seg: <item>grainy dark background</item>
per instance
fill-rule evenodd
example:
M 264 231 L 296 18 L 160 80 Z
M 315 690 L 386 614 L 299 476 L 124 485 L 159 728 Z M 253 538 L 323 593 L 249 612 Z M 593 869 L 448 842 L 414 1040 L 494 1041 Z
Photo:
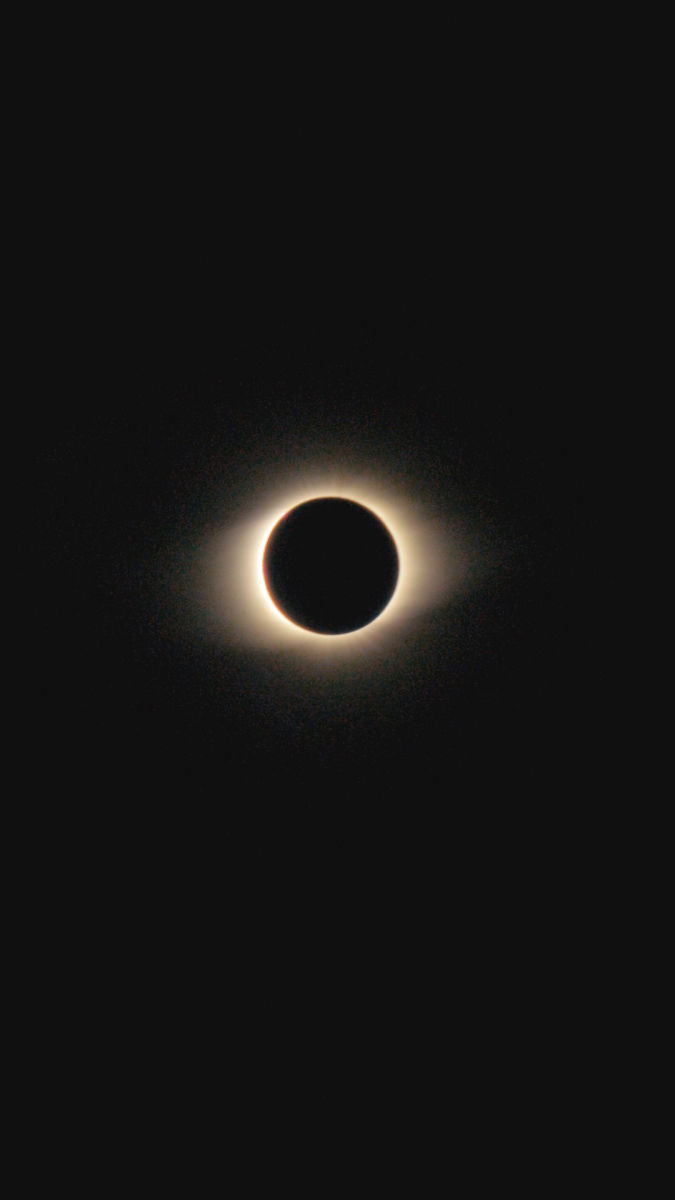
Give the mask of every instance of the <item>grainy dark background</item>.
M 420 1109 L 405 1120 L 431 1129 L 457 1119 L 472 1137 L 495 1104 L 506 1126 L 545 1089 L 575 1040 L 565 967 L 595 831 L 579 785 L 587 738 L 573 665 L 580 637 L 578 580 L 570 570 L 581 503 L 573 459 L 592 383 L 584 372 L 587 289 L 578 272 L 584 213 L 571 195 L 559 108 L 510 109 L 470 94 L 452 138 L 409 136 L 410 150 L 363 135 L 357 157 L 336 151 L 326 128 L 294 156 L 268 126 L 269 146 L 193 148 L 202 169 L 163 174 L 143 157 L 120 178 L 90 144 L 81 186 L 58 194 L 40 253 L 40 302 L 53 318 L 39 348 L 41 388 L 49 400 L 39 419 L 40 587 L 33 620 L 40 650 L 32 700 L 38 741 L 27 771 L 35 786 L 33 852 L 44 865 L 52 902 L 41 914 L 44 949 L 93 1042 L 97 1064 L 122 1091 L 124 1071 L 155 1093 L 197 1078 L 203 1119 L 235 1121 L 264 1095 L 272 1113 L 304 1099 L 316 1115 L 348 1106 L 350 1121 L 385 1128 L 416 1094 Z M 243 646 L 216 649 L 178 633 L 152 588 L 158 553 L 202 527 L 214 491 L 230 478 L 241 508 L 250 471 L 274 478 L 276 454 L 305 466 L 314 440 L 329 448 L 333 436 L 344 446 L 369 447 L 391 477 L 431 479 L 438 512 L 458 504 L 504 561 L 460 601 L 425 617 L 397 675 L 300 679 L 284 660 Z M 235 1061 L 244 1065 L 235 1095 L 226 1082 Z
M 565 483 L 558 424 L 568 380 L 556 355 L 554 316 L 542 323 L 517 290 L 491 313 L 476 306 L 468 317 L 463 298 L 443 296 L 437 279 L 413 306 L 407 294 L 397 303 L 383 290 L 367 309 L 342 279 L 327 278 L 318 306 L 299 304 L 295 287 L 242 317 L 236 294 L 226 307 L 212 301 L 213 280 L 199 270 L 189 283 L 200 295 L 172 311 L 136 311 L 141 329 L 128 329 L 130 297 L 117 293 L 118 312 L 106 312 L 102 329 L 77 331 L 88 350 L 69 381 L 48 466 L 50 501 L 45 512 L 50 592 L 46 623 L 59 631 L 45 651 L 56 656 L 48 691 L 62 694 L 56 721 L 71 732 L 57 751 L 69 759 L 75 791 L 124 781 L 123 793 L 173 809 L 204 803 L 224 831 L 258 812 L 263 823 L 344 819 L 325 792 L 347 783 L 349 822 L 387 808 L 413 824 L 422 809 L 442 822 L 457 805 L 450 798 L 479 794 L 503 814 L 505 794 L 525 800 L 556 784 L 550 758 L 560 746 L 566 599 L 569 587 L 564 568 L 565 506 L 575 501 Z M 172 630 L 170 606 L 151 590 L 157 557 L 214 523 L 231 478 L 238 512 L 245 511 L 242 480 L 274 476 L 296 454 L 300 473 L 332 443 L 348 457 L 370 446 L 385 478 L 407 490 L 416 477 L 430 483 L 437 513 L 460 511 L 471 521 L 497 564 L 464 597 L 415 628 L 419 657 L 401 652 L 402 672 L 392 675 L 396 696 L 384 695 L 375 661 L 371 683 L 306 669 L 302 681 L 291 664 L 243 645 L 215 648 Z M 283 779 L 292 794 L 285 806 L 268 800 Z M 108 763 L 103 778 L 88 775 L 95 761 Z

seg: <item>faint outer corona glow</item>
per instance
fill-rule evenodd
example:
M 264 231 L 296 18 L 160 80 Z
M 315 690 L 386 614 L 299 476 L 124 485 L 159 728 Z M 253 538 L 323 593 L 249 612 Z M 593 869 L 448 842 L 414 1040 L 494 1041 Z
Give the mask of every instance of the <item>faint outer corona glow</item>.
M 372 649 L 381 652 L 409 620 L 442 604 L 462 590 L 468 578 L 471 555 L 459 522 L 425 512 L 424 502 L 411 499 L 393 485 L 374 481 L 371 474 L 349 479 L 326 470 L 307 478 L 304 485 L 296 478 L 293 485 L 271 488 L 261 496 L 249 519 L 224 518 L 222 528 L 206 536 L 198 555 L 193 612 L 207 637 L 228 645 L 290 650 L 312 657 L 361 657 Z M 275 525 L 288 511 L 302 502 L 323 497 L 351 499 L 371 509 L 386 525 L 395 542 L 400 562 L 397 586 L 387 607 L 368 626 L 340 635 L 313 632 L 294 624 L 277 608 L 267 590 L 263 573 L 263 557 L 266 543 Z

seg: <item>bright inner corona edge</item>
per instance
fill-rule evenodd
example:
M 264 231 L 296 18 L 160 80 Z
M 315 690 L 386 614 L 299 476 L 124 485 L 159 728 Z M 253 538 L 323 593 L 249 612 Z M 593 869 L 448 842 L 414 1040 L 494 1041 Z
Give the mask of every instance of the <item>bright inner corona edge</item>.
M 283 487 L 261 498 L 250 519 L 224 519 L 223 528 L 206 541 L 200 560 L 198 593 L 202 622 L 205 618 L 209 635 L 228 644 L 294 649 L 301 653 L 322 656 L 362 655 L 370 648 L 381 650 L 402 624 L 442 603 L 460 590 L 468 574 L 468 556 L 464 537 L 452 521 L 425 513 L 423 501 L 417 502 L 401 494 L 398 488 L 363 478 L 348 481 L 323 472 L 305 484 Z M 384 522 L 395 542 L 399 558 L 398 584 L 388 605 L 372 623 L 354 631 L 338 635 L 313 632 L 294 624 L 278 609 L 268 593 L 263 574 L 263 555 L 270 533 L 283 516 L 302 502 L 323 497 L 351 499 L 370 509 Z

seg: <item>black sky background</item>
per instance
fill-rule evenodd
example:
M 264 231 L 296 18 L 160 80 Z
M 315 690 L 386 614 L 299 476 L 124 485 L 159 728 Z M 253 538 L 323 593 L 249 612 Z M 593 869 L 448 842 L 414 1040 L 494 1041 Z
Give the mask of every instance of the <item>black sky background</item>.
M 549 328 L 514 295 L 466 315 L 463 297 L 448 298 L 435 288 L 423 303 L 375 298 L 370 312 L 341 280 L 339 295 L 320 294 L 318 319 L 290 287 L 295 311 L 284 311 L 284 296 L 241 317 L 237 294 L 224 306 L 207 291 L 214 283 L 199 273 L 190 283 L 207 292 L 170 313 L 138 313 L 140 329 L 128 329 L 128 295 L 117 296 L 125 315 L 103 311 L 101 327 L 72 333 L 86 348 L 67 387 L 66 422 L 52 448 L 53 498 L 45 517 L 52 536 L 48 571 L 62 633 L 53 647 L 61 667 L 51 678 L 64 690 L 56 725 L 67 719 L 72 732 L 72 770 L 80 788 L 96 756 L 125 788 L 175 809 L 203 802 L 220 825 L 262 823 L 368 821 L 387 809 L 416 824 L 421 808 L 443 823 L 454 797 L 482 797 L 502 812 L 497 795 L 535 796 L 557 785 L 551 757 L 558 743 L 565 586 L 559 558 L 564 506 L 555 420 L 565 387 Z M 430 614 L 416 634 L 419 649 L 383 687 L 374 663 L 372 680 L 305 668 L 304 678 L 272 651 L 206 646 L 173 628 L 170 605 L 156 589 L 157 564 L 228 509 L 221 496 L 231 485 L 233 512 L 246 512 L 245 480 L 281 475 L 296 451 L 299 474 L 336 446 L 348 461 L 368 447 L 385 477 L 405 488 L 431 477 L 437 513 L 464 511 L 496 563 L 461 602 Z M 281 805 L 276 794 L 282 778 L 291 795 Z
M 181 196 L 139 186 L 133 169 L 120 181 L 91 150 L 81 188 L 55 199 L 39 245 L 39 301 L 49 318 L 34 371 L 50 402 L 37 416 L 40 580 L 33 617 L 39 653 L 34 682 L 35 855 L 48 865 L 53 916 L 44 913 L 44 945 L 58 980 L 86 979 L 88 1026 L 117 1088 L 125 1068 L 171 1090 L 202 1061 L 247 1060 L 245 1101 L 204 1085 L 199 1111 L 240 1113 L 264 1077 L 272 1106 L 299 1090 L 321 1108 L 340 1095 L 359 1111 L 381 1113 L 408 1089 L 423 1088 L 425 1121 L 439 1121 L 437 1063 L 452 1060 L 463 1079 L 465 1120 L 486 1101 L 479 1080 L 489 1078 L 495 1105 L 536 1097 L 573 1046 L 573 1020 L 557 1016 L 566 994 L 564 961 L 600 816 L 579 786 L 587 737 L 579 719 L 579 582 L 569 570 L 582 507 L 573 457 L 593 382 L 584 371 L 588 296 L 578 271 L 582 221 L 565 182 L 554 110 L 536 114 L 519 138 L 495 104 L 472 115 L 469 145 L 373 164 L 367 151 L 351 171 L 313 148 L 301 176 L 284 147 L 246 175 L 233 151 L 219 184 L 181 167 Z M 246 511 L 248 479 L 274 478 L 276 458 L 311 468 L 311 446 L 371 451 L 385 479 L 424 480 L 439 515 L 460 508 L 497 564 L 463 596 L 421 618 L 387 674 L 300 672 L 274 652 L 204 644 L 178 626 L 156 583 L 177 544 L 196 539 L 228 486 L 238 511 Z M 181 1032 L 167 1058 L 167 1038 L 179 1008 Z

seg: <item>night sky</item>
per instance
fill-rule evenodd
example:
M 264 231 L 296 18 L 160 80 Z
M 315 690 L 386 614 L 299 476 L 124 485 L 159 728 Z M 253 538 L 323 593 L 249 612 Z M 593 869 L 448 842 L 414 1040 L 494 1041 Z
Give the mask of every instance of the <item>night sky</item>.
M 506 312 L 464 314 L 458 301 L 441 305 L 432 323 L 428 303 L 365 307 L 344 294 L 312 309 L 242 314 L 214 303 L 202 328 L 204 303 L 136 329 L 106 327 L 77 363 L 77 373 L 62 383 L 65 399 L 49 454 L 49 622 L 61 632 L 46 649 L 57 658 L 48 683 L 58 697 L 58 748 L 72 772 L 73 794 L 112 789 L 139 819 L 161 810 L 190 825 L 197 812 L 213 834 L 294 829 L 300 838 L 398 825 L 440 831 L 479 809 L 514 820 L 556 783 L 550 755 L 558 743 L 560 619 L 565 580 L 557 552 L 562 508 L 553 413 L 561 384 L 547 360 L 546 331 Z M 421 604 L 380 646 L 331 665 L 271 638 L 256 646 L 223 599 L 226 636 L 206 631 L 198 568 L 212 539 L 269 510 L 281 515 L 285 494 L 332 494 L 335 478 L 349 480 L 354 498 L 384 492 L 393 517 L 414 508 L 419 524 L 436 532 L 418 551 Z M 425 568 L 432 575 L 438 550 L 461 561 L 464 582 L 425 602 Z M 224 558 L 223 571 L 247 566 Z
M 221 241 L 184 233 L 177 248 L 169 226 L 96 240 L 64 291 L 64 263 L 51 275 L 58 328 L 42 350 L 51 406 L 39 423 L 42 585 L 34 618 L 41 656 L 35 686 L 38 851 L 50 864 L 62 939 L 54 971 L 86 976 L 94 1010 L 106 1014 L 106 1053 L 138 1070 L 138 1047 L 152 1079 L 191 1075 L 183 1028 L 199 1058 L 244 1057 L 248 1105 L 263 1077 L 277 1104 L 299 1089 L 320 1109 L 340 1095 L 350 1108 L 383 1111 L 402 1091 L 430 1097 L 453 1055 L 468 1107 L 482 1104 L 480 1079 L 489 1077 L 503 1104 L 515 1078 L 535 1090 L 558 961 L 556 947 L 574 901 L 564 871 L 581 822 L 575 772 L 580 756 L 568 672 L 574 589 L 566 557 L 578 501 L 566 454 L 575 401 L 564 246 L 533 232 L 529 213 L 515 210 L 495 226 L 471 195 L 431 228 L 419 205 L 405 234 L 385 208 L 342 221 L 339 196 L 324 223 L 231 214 Z M 267 512 L 289 490 L 316 492 L 339 476 L 350 480 L 354 499 L 364 478 L 420 530 L 418 607 L 342 662 L 251 635 L 242 607 L 212 608 L 204 581 L 214 544 Z M 424 575 L 438 573 L 437 552 L 458 576 L 429 599 Z M 429 1099 L 426 1120 L 441 1119 Z

